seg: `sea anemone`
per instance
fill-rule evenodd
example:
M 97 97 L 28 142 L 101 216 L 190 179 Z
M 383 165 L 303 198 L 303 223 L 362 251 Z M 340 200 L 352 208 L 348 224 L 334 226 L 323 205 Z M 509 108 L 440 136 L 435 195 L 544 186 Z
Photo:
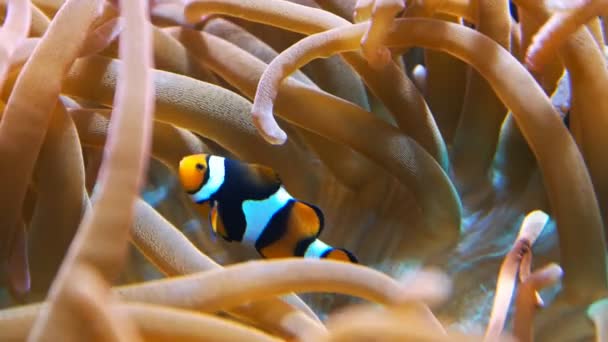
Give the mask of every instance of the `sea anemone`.
M 606 1 L 328 0 L 10 0 L 1 2 L 0 55 L 0 161 L 0 340 L 359 341 L 367 340 L 504 341 L 607 339 L 607 277 L 605 228 L 608 218 L 608 137 L 602 130 L 608 126 L 608 71 L 606 67 Z M 326 220 L 321 239 L 356 252 L 360 264 L 312 258 L 259 259 L 249 247 L 215 239 L 206 216 L 210 207 L 190 203 L 175 176 L 181 158 L 203 152 L 272 167 L 291 194 L 322 209 Z

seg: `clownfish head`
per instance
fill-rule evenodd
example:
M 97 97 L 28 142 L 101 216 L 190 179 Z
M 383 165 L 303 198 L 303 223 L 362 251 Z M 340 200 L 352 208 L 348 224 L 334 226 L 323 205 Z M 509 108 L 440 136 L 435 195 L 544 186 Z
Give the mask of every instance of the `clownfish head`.
M 193 194 L 203 187 L 205 182 L 207 181 L 209 172 L 208 167 L 209 155 L 205 154 L 197 154 L 184 157 L 179 164 L 179 176 L 181 184 L 188 193 Z

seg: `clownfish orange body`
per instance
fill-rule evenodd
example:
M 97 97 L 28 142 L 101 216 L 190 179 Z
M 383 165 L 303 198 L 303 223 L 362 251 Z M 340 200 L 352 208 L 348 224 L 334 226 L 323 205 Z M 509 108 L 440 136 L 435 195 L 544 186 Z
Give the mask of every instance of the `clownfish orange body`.
M 357 262 L 356 256 L 344 249 L 332 247 L 317 239 L 323 228 L 324 220 L 323 213 L 315 206 L 293 198 L 284 188 L 278 175 L 270 168 L 255 164 L 248 164 L 231 159 L 213 155 L 199 154 L 185 157 L 180 161 L 179 174 L 182 185 L 195 203 L 201 204 L 209 202 L 211 207 L 210 220 L 214 232 L 228 241 L 237 241 L 255 247 L 259 254 L 266 258 L 275 258 L 296 256 L 314 258 L 326 258 L 345 261 Z

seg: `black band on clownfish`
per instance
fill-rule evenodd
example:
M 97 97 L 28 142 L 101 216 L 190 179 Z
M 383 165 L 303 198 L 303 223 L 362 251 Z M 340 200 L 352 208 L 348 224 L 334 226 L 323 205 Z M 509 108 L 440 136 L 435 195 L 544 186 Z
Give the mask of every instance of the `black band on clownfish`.
M 201 154 L 184 157 L 180 163 L 179 174 L 182 185 L 195 203 L 201 204 L 209 202 L 211 207 L 209 216 L 214 232 L 229 241 L 236 241 L 253 246 L 264 257 L 271 258 L 297 256 L 313 258 L 327 258 L 353 262 L 357 262 L 356 256 L 344 249 L 331 247 L 317 238 L 323 229 L 324 219 L 322 211 L 314 205 L 295 199 L 285 190 L 279 177 L 271 168 L 255 164 L 248 164 L 231 159 L 212 155 Z

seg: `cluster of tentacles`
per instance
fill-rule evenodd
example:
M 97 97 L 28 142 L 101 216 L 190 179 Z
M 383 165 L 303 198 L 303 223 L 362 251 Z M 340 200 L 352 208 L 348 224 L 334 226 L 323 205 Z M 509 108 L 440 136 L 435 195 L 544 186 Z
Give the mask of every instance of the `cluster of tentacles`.
M 607 282 L 605 227 L 608 222 L 608 110 L 606 54 L 608 0 L 471 0 L 1 0 L 3 23 L 0 29 L 0 285 L 0 340 L 339 341 L 387 340 L 462 341 L 608 339 Z M 181 157 L 201 152 L 219 154 L 275 168 L 292 195 L 320 206 L 327 216 L 322 240 L 355 251 L 362 264 L 298 258 L 251 261 L 251 249 L 211 238 L 204 213 L 196 215 L 174 178 Z M 353 296 L 382 305 L 354 304 Z M 164 188 L 157 201 L 149 194 Z

